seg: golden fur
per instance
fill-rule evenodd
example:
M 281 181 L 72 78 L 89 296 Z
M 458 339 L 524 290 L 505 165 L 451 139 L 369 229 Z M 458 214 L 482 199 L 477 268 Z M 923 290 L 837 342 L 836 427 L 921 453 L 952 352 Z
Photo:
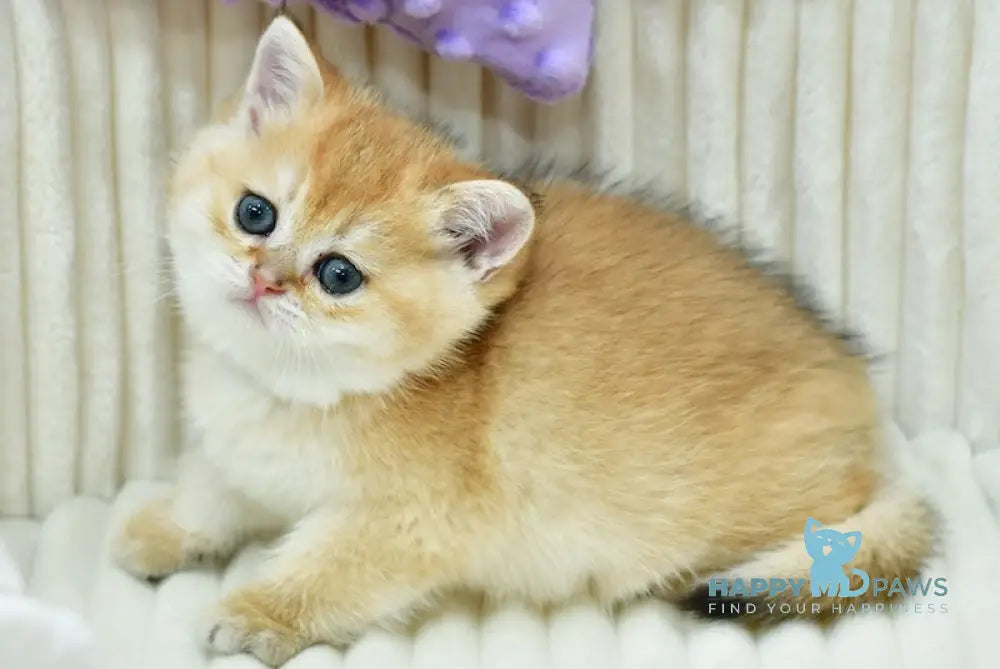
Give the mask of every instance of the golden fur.
M 654 591 L 680 596 L 709 576 L 756 564 L 773 576 L 805 577 L 808 564 L 800 534 L 809 515 L 831 524 L 864 523 L 865 543 L 854 564 L 890 577 L 914 574 L 929 546 L 929 520 L 918 498 L 903 492 L 866 517 L 869 502 L 889 485 L 879 457 L 879 416 L 864 366 L 772 281 L 685 218 L 567 181 L 523 185 L 536 205 L 534 233 L 513 258 L 481 281 L 465 278 L 455 252 L 442 243 L 439 224 L 455 206 L 455 183 L 496 178 L 482 166 L 460 160 L 448 142 L 386 108 L 368 91 L 352 87 L 320 61 L 321 86 L 304 74 L 308 95 L 282 120 L 251 117 L 252 132 L 233 133 L 231 109 L 181 157 L 172 189 L 178 213 L 172 227 L 181 301 L 195 338 L 185 399 L 195 427 L 231 451 L 232 462 L 213 454 L 212 466 L 261 527 L 296 528 L 278 548 L 266 576 L 222 601 L 207 639 L 220 652 L 248 650 L 275 664 L 315 641 L 345 643 L 371 625 L 401 616 L 443 589 L 460 586 L 547 603 L 589 590 L 607 605 Z M 201 322 L 208 318 L 185 291 L 184 255 L 210 230 L 222 252 L 241 262 L 273 266 L 309 325 L 285 334 L 291 349 L 319 328 L 349 326 L 366 337 L 349 348 L 351 360 L 386 372 L 386 381 L 343 391 L 330 403 L 306 400 L 268 371 L 266 346 L 244 356 L 234 343 L 252 328 L 234 322 L 229 339 Z M 122 563 L 138 574 L 161 574 L 190 564 L 188 545 L 158 510 L 132 518 L 120 540 Z M 330 300 L 296 264 L 303 248 L 335 238 L 367 274 L 362 292 L 345 300 Z M 267 193 L 295 219 L 281 246 L 251 243 L 232 224 L 233 204 L 247 188 Z M 316 461 L 336 472 L 336 505 L 294 504 L 296 462 L 313 442 L 321 443 Z M 225 477 L 231 466 L 250 466 L 240 444 L 273 431 L 267 463 L 285 494 L 271 498 L 242 474 Z M 296 53 L 287 24 L 268 30 L 278 47 Z M 220 538 L 217 552 L 229 552 L 236 542 Z M 253 407 L 229 420 L 230 407 Z

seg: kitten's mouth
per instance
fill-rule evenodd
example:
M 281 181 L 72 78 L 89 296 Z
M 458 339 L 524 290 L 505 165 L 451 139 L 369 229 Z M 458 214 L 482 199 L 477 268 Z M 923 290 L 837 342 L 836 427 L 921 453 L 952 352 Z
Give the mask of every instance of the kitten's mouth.
M 239 297 L 232 300 L 239 308 L 260 323 L 264 324 L 263 315 L 259 307 L 259 304 L 257 299 L 253 297 Z

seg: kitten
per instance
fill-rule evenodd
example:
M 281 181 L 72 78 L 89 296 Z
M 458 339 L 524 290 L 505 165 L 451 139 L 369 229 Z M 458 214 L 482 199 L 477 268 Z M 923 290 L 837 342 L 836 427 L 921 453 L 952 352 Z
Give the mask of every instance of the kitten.
M 806 576 L 811 561 L 801 545 L 801 524 L 808 515 L 841 520 L 867 537 L 854 563 L 887 578 L 914 573 L 928 549 L 930 516 L 920 498 L 891 484 L 879 465 L 878 415 L 864 367 L 775 284 L 684 218 L 569 182 L 514 184 L 460 158 L 446 141 L 382 106 L 373 92 L 353 87 L 319 59 L 292 22 L 278 17 L 261 38 L 243 95 L 235 109 L 201 131 L 175 168 L 169 229 L 177 296 L 194 341 L 186 361 L 184 405 L 202 443 L 184 458 L 175 493 L 129 518 L 115 544 L 117 559 L 131 572 L 145 576 L 166 575 L 208 557 L 225 558 L 251 537 L 283 534 L 257 580 L 225 597 L 214 612 L 205 640 L 217 652 L 247 651 L 274 665 L 314 642 L 347 643 L 369 627 L 405 616 L 444 589 L 469 586 L 493 596 L 554 603 L 586 590 L 608 605 L 651 592 L 680 599 L 711 574 Z

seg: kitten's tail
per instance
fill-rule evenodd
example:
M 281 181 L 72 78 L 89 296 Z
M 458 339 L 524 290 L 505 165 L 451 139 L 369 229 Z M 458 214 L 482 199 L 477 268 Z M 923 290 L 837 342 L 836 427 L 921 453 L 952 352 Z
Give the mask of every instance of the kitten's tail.
M 851 589 L 846 596 L 836 597 L 825 596 L 813 597 L 808 580 L 812 560 L 805 548 L 801 535 L 758 555 L 749 561 L 712 577 L 730 583 L 741 578 L 747 585 L 754 579 L 780 579 L 790 584 L 795 580 L 801 587 L 786 587 L 774 593 L 767 592 L 749 597 L 719 595 L 718 580 L 705 579 L 682 602 L 682 607 L 705 617 L 750 617 L 762 622 L 797 616 L 824 618 L 853 604 L 858 611 L 861 604 L 896 604 L 903 599 L 898 589 L 890 595 L 888 585 L 899 579 L 904 589 L 910 590 L 907 580 L 917 577 L 932 549 L 935 539 L 936 515 L 922 495 L 900 485 L 883 488 L 859 513 L 845 519 L 821 519 L 841 532 L 860 531 L 863 537 L 858 552 L 849 563 Z M 715 592 L 710 591 L 708 583 L 716 583 Z M 862 579 L 859 569 L 870 578 Z

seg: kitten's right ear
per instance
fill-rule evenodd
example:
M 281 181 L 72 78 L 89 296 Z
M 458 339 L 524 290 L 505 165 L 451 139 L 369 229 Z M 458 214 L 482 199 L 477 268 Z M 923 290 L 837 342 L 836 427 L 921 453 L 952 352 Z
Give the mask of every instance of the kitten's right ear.
M 446 204 L 439 225 L 449 240 L 455 252 L 460 255 L 477 281 L 485 281 L 497 270 L 512 260 L 529 239 L 534 227 L 536 214 L 532 202 L 524 192 L 512 184 L 497 179 L 484 179 L 456 182 L 439 192 Z
M 320 99 L 323 93 L 323 81 L 319 65 L 306 39 L 295 24 L 285 16 L 278 16 L 271 22 L 258 43 L 240 108 L 239 121 L 247 125 L 250 132 L 258 134 L 263 126 L 272 122 L 287 122 L 303 109 Z
M 823 527 L 821 523 L 813 518 L 809 517 L 806 522 L 805 529 L 805 533 L 809 534 Z

